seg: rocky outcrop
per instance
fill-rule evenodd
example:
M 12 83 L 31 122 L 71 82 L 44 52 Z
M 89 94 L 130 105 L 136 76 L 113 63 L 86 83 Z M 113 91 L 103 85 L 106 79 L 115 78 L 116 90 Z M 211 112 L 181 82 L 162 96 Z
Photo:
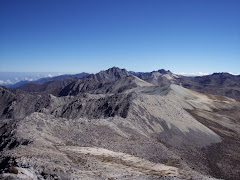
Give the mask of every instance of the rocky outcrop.
M 113 68 L 108 68 L 110 69 L 103 71 L 98 72 L 100 73 L 92 74 L 86 77 L 87 78 L 91 79 L 104 83 L 108 82 L 112 82 L 124 77 L 128 76 L 129 74 L 129 72 L 125 69 L 121 69 L 117 67 L 111 67 Z
M 0 163 L 1 179 L 7 178 L 18 179 L 22 177 L 27 178 L 50 179 L 105 179 L 109 178 L 130 179 L 188 179 L 207 179 L 211 177 L 227 179 L 239 179 L 239 170 L 237 166 L 239 162 L 240 146 L 240 102 L 230 98 L 198 93 L 175 84 L 156 86 L 122 70 L 115 68 L 102 72 L 95 77 L 91 76 L 81 79 L 60 82 L 49 82 L 42 91 L 37 89 L 30 93 L 19 90 L 10 90 L 0 86 Z M 155 73 L 162 76 L 172 74 L 167 71 L 161 70 Z
M 150 83 L 154 85 L 162 86 L 169 85 L 173 83 L 177 83 L 178 77 L 178 76 L 174 74 L 169 71 L 163 70 L 165 69 L 161 69 L 157 71 L 147 72 L 146 73 L 140 72 L 134 73 L 136 72 L 130 72 L 134 75 L 145 81 Z

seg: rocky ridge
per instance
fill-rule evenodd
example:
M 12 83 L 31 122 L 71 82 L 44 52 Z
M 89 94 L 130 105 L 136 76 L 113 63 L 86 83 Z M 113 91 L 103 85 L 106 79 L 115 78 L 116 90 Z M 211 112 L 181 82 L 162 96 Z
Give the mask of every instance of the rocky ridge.
M 71 179 L 75 178 L 86 179 L 205 179 L 215 178 L 238 179 L 240 171 L 237 167 L 239 163 L 240 141 L 240 102 L 230 98 L 198 93 L 175 84 L 155 85 L 145 81 L 123 70 L 114 68 L 80 79 L 72 80 L 55 88 L 47 88 L 43 91 L 27 92 L 21 92 L 0 87 L 1 102 L 0 107 L 1 112 L 0 129 L 1 136 L 0 147 L 1 154 L 0 164 L 1 178 L 24 179 Z M 158 71 L 161 75 L 166 74 L 170 76 L 170 72 Z M 52 87 L 50 82 L 47 86 Z

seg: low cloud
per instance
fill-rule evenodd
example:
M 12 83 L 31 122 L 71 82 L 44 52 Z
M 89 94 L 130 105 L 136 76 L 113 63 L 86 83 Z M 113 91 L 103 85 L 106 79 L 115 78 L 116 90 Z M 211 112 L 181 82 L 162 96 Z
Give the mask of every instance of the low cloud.
M 201 72 L 189 73 L 181 72 L 179 73 L 174 73 L 176 74 L 186 76 L 204 76 L 209 75 L 209 73 Z
M 229 74 L 236 75 L 240 75 L 240 73 L 236 73 L 228 72 Z
M 174 73 L 178 75 L 189 76 L 203 76 L 210 75 L 210 73 L 201 72 L 189 73 L 182 72 L 178 73 Z M 228 72 L 229 74 L 236 75 L 240 75 L 240 73 L 236 73 Z
M 4 85 L 13 84 L 13 82 L 12 81 L 8 79 L 9 80 L 3 81 L 5 80 L 0 80 L 0 84 Z
M 25 77 L 24 80 L 29 81 L 33 81 L 33 79 L 31 78 Z
M 8 79 L 8 80 L 5 81 L 7 85 L 8 84 L 13 84 L 13 82 L 12 81 Z

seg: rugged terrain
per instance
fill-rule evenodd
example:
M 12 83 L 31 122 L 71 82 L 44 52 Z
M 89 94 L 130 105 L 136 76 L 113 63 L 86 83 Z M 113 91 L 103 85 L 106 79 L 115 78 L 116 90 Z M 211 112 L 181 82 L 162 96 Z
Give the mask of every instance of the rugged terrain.
M 222 96 L 226 96 L 232 98 L 240 98 L 240 75 L 234 75 L 227 73 L 214 73 L 210 75 L 202 76 L 188 77 L 190 76 L 183 76 L 175 74 L 169 71 L 163 70 L 165 69 L 159 69 L 161 70 L 144 73 L 140 72 L 136 73 L 134 72 L 130 72 L 134 75 L 146 81 L 155 85 L 162 86 L 166 85 L 175 84 L 182 86 L 186 88 L 194 90 L 202 93 L 211 94 Z
M 107 82 L 110 80 L 116 80 L 121 77 L 131 74 L 139 78 L 156 86 L 164 86 L 174 84 L 180 85 L 180 86 L 197 91 L 201 93 L 218 95 L 219 96 L 224 96 L 237 99 L 240 99 L 240 75 L 234 75 L 227 73 L 214 73 L 210 75 L 202 76 L 184 76 L 175 74 L 168 70 L 161 69 L 157 71 L 147 72 L 135 72 L 131 71 L 129 72 L 124 69 L 120 69 L 115 67 L 109 69 L 106 71 L 102 71 L 96 74 L 81 73 L 73 75 L 63 75 L 50 78 L 44 78 L 34 81 L 23 81 L 10 86 L 11 89 L 16 88 L 29 92 L 41 92 L 45 91 L 48 93 L 54 93 L 53 89 L 58 89 L 64 87 L 67 83 L 81 79 L 92 79 L 96 81 L 100 81 L 102 83 Z
M 108 70 L 78 78 L 77 77 L 51 81 L 41 84 L 27 84 L 16 89 L 8 89 L 0 86 L 0 149 L 1 153 L 0 167 L 2 179 L 131 179 L 211 179 L 215 178 L 230 179 L 240 179 L 240 102 L 225 96 L 210 95 L 206 90 L 203 94 L 183 87 L 186 82 L 196 82 L 195 78 L 184 78 L 173 74 L 169 71 L 160 70 L 152 73 L 135 73 L 114 67 Z M 218 81 L 209 77 L 212 83 L 216 85 Z M 221 85 L 225 87 L 224 83 L 229 82 L 225 80 Z M 188 87 L 194 89 L 197 85 Z M 215 91 L 222 95 L 222 91 Z M 233 80 L 238 82 L 238 78 Z

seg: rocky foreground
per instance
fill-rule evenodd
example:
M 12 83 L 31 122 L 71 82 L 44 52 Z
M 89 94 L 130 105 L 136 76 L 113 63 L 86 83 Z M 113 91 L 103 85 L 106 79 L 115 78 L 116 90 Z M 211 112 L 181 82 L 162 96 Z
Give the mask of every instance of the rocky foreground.
M 59 82 L 49 82 L 39 89 L 32 87 L 31 92 L 23 90 L 27 87 L 11 90 L 0 86 L 0 132 L 1 136 L 0 143 L 0 179 L 215 179 L 240 179 L 240 102 L 231 98 L 199 93 L 172 83 L 159 85 L 145 81 L 123 70 L 115 68 L 81 79 L 70 79 Z

